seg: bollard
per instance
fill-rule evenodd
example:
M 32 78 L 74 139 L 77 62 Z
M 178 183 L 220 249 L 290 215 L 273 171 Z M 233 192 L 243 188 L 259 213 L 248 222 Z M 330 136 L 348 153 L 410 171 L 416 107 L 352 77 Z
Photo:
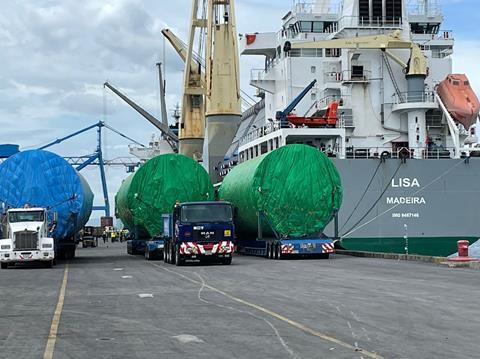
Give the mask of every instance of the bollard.
M 458 256 L 461 257 L 468 257 L 469 255 L 469 241 L 467 240 L 460 240 L 456 242 L 458 243 L 457 244 Z
M 477 262 L 480 260 L 473 258 L 469 257 L 469 241 L 467 240 L 460 240 L 458 241 L 457 242 L 457 246 L 458 256 L 454 257 L 448 259 L 448 262 Z

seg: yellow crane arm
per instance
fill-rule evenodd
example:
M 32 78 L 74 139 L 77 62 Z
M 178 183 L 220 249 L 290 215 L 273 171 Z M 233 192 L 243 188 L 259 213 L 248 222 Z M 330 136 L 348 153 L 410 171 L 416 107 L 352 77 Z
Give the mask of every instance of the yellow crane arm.
M 179 38 L 169 29 L 162 29 L 162 33 L 167 40 L 168 40 L 183 62 L 185 62 L 187 58 L 188 50 L 187 45 Z M 191 60 L 191 73 L 200 73 L 200 68 L 198 62 Z
M 341 39 L 325 40 L 309 42 L 298 42 L 290 44 L 292 49 L 317 49 L 321 48 L 336 49 L 379 49 L 386 52 L 388 56 L 403 67 L 408 75 L 427 75 L 427 62 L 423 53 L 418 45 L 410 41 L 404 40 L 400 37 L 401 31 L 392 32 L 394 33 Z M 411 49 L 411 56 L 407 64 L 397 56 L 388 51 L 390 49 Z

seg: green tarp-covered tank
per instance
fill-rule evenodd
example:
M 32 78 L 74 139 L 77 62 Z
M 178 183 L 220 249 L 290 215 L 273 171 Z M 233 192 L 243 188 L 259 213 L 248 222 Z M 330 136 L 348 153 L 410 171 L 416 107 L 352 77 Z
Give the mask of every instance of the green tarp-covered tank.
M 331 220 L 335 211 L 339 209 L 342 201 L 342 189 L 340 177 L 333 162 L 317 149 L 306 145 L 287 145 L 269 153 L 248 161 L 237 166 L 225 177 L 219 191 L 219 198 L 230 202 L 238 209 L 237 222 L 237 231 L 241 233 L 257 233 L 257 212 L 262 211 L 276 232 L 283 237 L 299 238 L 321 232 Z
M 132 233 L 136 232 L 140 238 L 147 236 L 151 237 L 161 235 L 163 231 L 163 223 L 162 214 L 171 213 L 176 202 L 214 200 L 214 190 L 209 176 L 202 166 L 192 159 L 178 154 L 164 154 L 151 159 L 141 166 L 136 172 L 125 179 L 115 197 L 116 209 L 116 215 Z

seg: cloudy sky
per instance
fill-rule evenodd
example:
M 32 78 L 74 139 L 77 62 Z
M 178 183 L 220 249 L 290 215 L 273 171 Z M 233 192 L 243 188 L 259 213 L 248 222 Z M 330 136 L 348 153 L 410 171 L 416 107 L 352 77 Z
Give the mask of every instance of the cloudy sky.
M 101 120 L 145 144 L 156 129 L 109 92 L 105 92 L 102 85 L 107 79 L 152 113 L 159 116 L 158 83 L 155 62 L 165 61 L 167 76 L 167 108 L 172 111 L 180 99 L 183 63 L 164 41 L 160 31 L 167 26 L 185 40 L 187 36 L 191 0 L 4 0 L 0 0 L 0 143 L 18 143 L 23 149 L 34 148 Z M 441 1 L 446 19 L 442 28 L 454 30 L 455 40 L 454 71 L 467 73 L 476 91 L 480 94 L 480 72 L 477 67 L 480 56 L 480 31 L 474 26 L 480 22 L 477 0 Z M 290 7 L 292 0 L 236 0 L 238 32 L 277 31 L 280 25 L 280 19 Z M 95 133 L 92 132 L 50 149 L 62 155 L 80 155 L 92 153 L 95 148 Z M 128 157 L 128 142 L 111 132 L 105 135 L 105 158 Z M 111 168 L 107 170 L 109 190 L 112 198 L 126 174 L 123 168 Z M 242 58 L 242 88 L 249 93 L 253 92 L 248 86 L 249 69 L 261 65 L 261 60 Z M 97 168 L 89 168 L 83 171 L 96 195 L 98 205 L 101 194 Z

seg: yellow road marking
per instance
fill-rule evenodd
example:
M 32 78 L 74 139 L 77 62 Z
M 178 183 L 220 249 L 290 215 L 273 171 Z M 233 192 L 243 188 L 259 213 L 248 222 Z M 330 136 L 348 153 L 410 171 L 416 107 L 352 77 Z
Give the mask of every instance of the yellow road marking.
M 52 321 L 48 338 L 44 354 L 42 359 L 52 359 L 53 357 L 55 345 L 57 337 L 57 333 L 60 321 L 60 319 L 64 303 L 69 269 L 67 262 L 65 269 L 62 284 L 60 291 L 59 298 L 57 304 Z
M 353 351 L 359 351 L 361 355 L 372 359 L 385 359 L 385 358 L 376 353 L 361 349 L 341 340 L 308 327 L 304 325 L 275 312 L 256 304 L 243 300 L 205 283 L 205 287 L 226 297 L 234 301 L 255 309 L 269 315 L 294 327 L 304 332 L 334 344 Z M 180 273 L 151 262 L 147 262 L 154 266 L 181 277 L 193 283 L 201 285 L 203 283 Z

